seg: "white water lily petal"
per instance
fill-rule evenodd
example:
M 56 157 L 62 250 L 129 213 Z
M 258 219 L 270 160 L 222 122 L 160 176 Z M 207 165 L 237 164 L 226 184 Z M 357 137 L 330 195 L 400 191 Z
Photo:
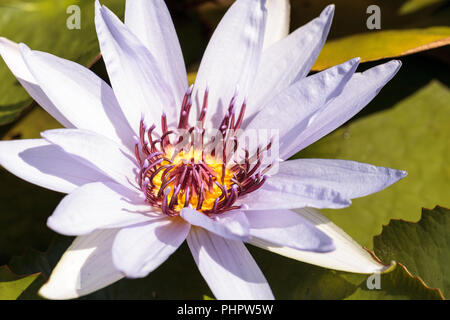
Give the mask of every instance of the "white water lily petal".
M 76 128 L 90 130 L 105 136 L 132 149 L 134 148 L 133 133 L 124 116 L 112 90 L 107 83 L 90 70 L 76 63 L 44 52 L 32 51 L 25 45 L 21 43 L 20 48 L 24 60 L 40 87 L 59 110 Z
M 328 252 L 336 249 L 331 238 L 321 231 L 312 223 L 308 220 L 294 212 L 289 210 L 265 210 L 263 211 L 248 211 L 245 213 L 250 224 L 250 233 L 253 238 L 257 238 L 271 243 L 277 246 L 282 246 L 289 247 L 294 249 L 318 252 Z
M 282 176 L 272 176 L 257 190 L 242 197 L 235 204 L 244 206 L 240 210 L 260 210 L 283 209 L 290 209 L 306 207 L 323 208 L 331 208 L 336 209 L 346 207 L 350 205 L 351 201 L 335 190 L 326 187 L 305 183 L 296 177 Z
M 317 253 L 317 252 L 298 250 L 288 247 L 278 246 L 262 239 L 254 238 L 250 241 L 251 244 L 274 253 L 293 259 L 326 268 L 331 269 L 350 272 L 372 274 L 370 273 L 382 272 L 390 267 L 375 260 L 369 252 L 362 247 L 346 233 L 327 218 L 315 210 L 308 208 L 304 208 L 295 210 L 299 215 L 312 222 L 320 230 L 333 239 L 333 242 L 336 248 L 334 251 Z
M 284 177 L 296 179 L 305 183 L 320 187 L 327 187 L 337 191 L 346 198 L 351 199 L 368 195 L 382 190 L 403 178 L 408 174 L 404 171 L 383 167 L 379 167 L 372 165 L 353 161 L 329 159 L 297 159 L 285 161 L 280 163 L 276 177 Z
M 290 20 L 290 0 L 266 0 L 267 17 L 266 28 L 263 47 L 263 50 L 269 47 L 273 44 L 284 38 L 289 34 Z
M 274 298 L 268 283 L 258 266 L 250 254 L 245 246 L 241 241 L 229 240 L 197 227 L 192 227 L 187 240 L 190 249 L 200 271 L 214 295 L 216 299 L 227 300 L 231 299 L 236 300 L 250 299 L 255 300 L 270 300 Z
M 20 178 L 37 185 L 57 192 L 66 193 L 70 193 L 75 189 L 86 184 L 99 181 L 111 181 L 111 179 L 97 170 L 92 169 L 65 152 L 59 147 L 51 144 L 43 139 L 34 139 L 30 140 L 0 141 L 0 165 Z
M 75 127 L 55 106 L 39 85 L 34 77 L 30 72 L 21 54 L 18 44 L 0 36 L 0 54 L 9 68 L 17 79 L 35 101 L 53 117 L 64 126 L 68 128 L 72 128 Z
M 169 119 L 175 119 L 175 101 L 169 97 L 170 87 L 166 84 L 154 58 L 148 50 L 139 40 L 111 11 L 96 0 L 96 7 L 95 22 L 101 50 L 113 89 L 125 115 L 134 131 L 137 133 L 142 114 L 146 116 L 147 122 L 159 125 L 162 113 L 166 113 Z
M 249 241 L 249 225 L 244 213 L 240 212 L 228 214 L 219 220 L 215 220 L 191 208 L 189 207 L 181 209 L 180 216 L 189 223 L 196 226 L 201 227 L 222 237 L 233 240 Z
M 360 60 L 359 58 L 355 58 L 344 63 L 321 72 L 306 78 L 295 83 L 266 103 L 253 119 L 249 118 L 245 129 L 259 129 L 270 130 L 269 134 L 275 133 L 279 135 L 280 151 L 281 153 L 290 143 L 303 129 L 307 127 L 309 121 L 314 114 L 329 101 L 340 94 L 347 82 L 355 72 Z M 246 135 L 241 135 L 241 145 L 245 145 L 242 139 Z M 251 155 L 257 150 L 249 150 Z
M 209 100 L 206 127 L 217 129 L 234 94 L 238 89 L 238 95 L 236 99 L 236 105 L 240 106 L 245 98 L 253 82 L 258 67 L 263 44 L 266 20 L 266 10 L 264 6 L 265 0 L 236 0 L 219 23 L 210 41 L 202 59 L 197 75 L 194 92 L 193 116 L 200 110 L 205 90 L 209 87 Z
M 115 266 L 129 278 L 139 278 L 144 277 L 161 265 L 185 240 L 190 230 L 190 225 L 179 218 L 169 218 L 163 217 L 163 218 L 134 226 L 121 229 L 118 234 L 114 242 L 113 249 L 113 259 Z
M 334 5 L 331 5 L 324 9 L 320 16 L 307 24 L 301 27 L 284 39 L 278 42 L 263 52 L 258 70 L 249 98 L 249 103 L 246 112 L 247 117 L 252 116 L 269 100 L 281 92 L 295 82 L 305 77 L 310 70 L 318 56 L 325 42 L 332 22 L 334 11 Z
M 54 269 L 47 283 L 40 289 L 39 294 L 45 298 L 58 300 L 67 299 L 74 299 L 101 289 L 123 278 L 123 276 L 113 265 L 111 248 L 114 239 L 118 231 L 117 229 L 110 229 L 97 231 L 85 236 L 77 237 L 72 244 L 66 251 Z
M 167 7 L 163 0 L 126 0 L 125 23 L 128 27 L 140 40 L 143 45 L 147 47 L 153 56 L 167 84 L 171 87 L 173 96 L 177 106 L 181 106 L 182 99 L 188 87 L 187 76 L 183 55 L 181 49 L 176 32 Z
M 134 192 L 114 182 L 103 182 L 87 184 L 77 189 L 62 200 L 51 216 L 47 219 L 47 225 L 53 230 L 61 234 L 71 236 L 88 234 L 96 230 L 101 229 L 119 228 L 136 224 L 160 218 L 160 214 L 152 211 L 151 207 L 146 203 L 139 193 Z
M 317 228 L 333 239 L 336 249 L 330 252 L 320 253 L 293 249 L 288 247 L 278 246 L 262 239 L 254 238 L 250 241 L 251 244 L 269 251 L 275 253 L 297 260 L 326 268 L 350 272 L 369 274 L 385 271 L 388 267 L 375 260 L 369 253 L 341 229 L 330 221 L 330 220 L 311 208 L 304 208 L 295 210 L 301 216 L 315 224 Z
M 66 152 L 74 156 L 83 161 L 83 163 L 98 170 L 117 182 L 134 190 L 139 188 L 136 179 L 137 169 L 138 165 L 134 155 L 127 149 L 118 144 L 114 141 L 90 131 L 75 129 L 55 129 L 46 131 L 41 133 L 42 137 L 48 141 L 60 147 Z
M 394 60 L 377 66 L 360 73 L 356 73 L 347 84 L 340 95 L 331 101 L 314 116 L 307 128 L 300 133 L 291 141 L 290 146 L 280 151 L 280 158 L 287 159 L 293 155 L 321 138 L 346 122 L 366 106 L 393 77 L 397 73 L 401 66 L 401 61 Z

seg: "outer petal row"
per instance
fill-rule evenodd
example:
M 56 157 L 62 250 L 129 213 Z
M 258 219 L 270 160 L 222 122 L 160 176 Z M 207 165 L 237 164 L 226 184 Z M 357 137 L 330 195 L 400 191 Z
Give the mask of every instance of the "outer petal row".
M 305 77 L 309 72 L 320 52 L 326 40 L 332 21 L 334 10 L 334 5 L 330 5 L 322 12 L 320 16 L 307 24 L 301 27 L 282 40 L 277 42 L 268 48 L 263 52 L 254 84 L 250 92 L 246 114 L 251 117 L 261 106 L 295 82 Z M 269 10 L 269 18 L 272 14 Z M 270 33 L 269 25 L 267 31 Z M 268 4 L 270 7 L 271 0 Z M 277 3 L 281 1 L 276 0 Z
M 172 94 L 177 106 L 181 106 L 181 100 L 188 86 L 187 79 L 187 75 L 182 52 L 178 39 L 175 28 L 172 22 L 168 8 L 163 0 L 126 0 L 125 21 L 126 26 L 138 37 L 142 44 L 146 46 L 154 57 L 157 65 L 166 82 L 172 88 Z
M 265 300 L 274 298 L 268 283 L 258 266 L 242 242 L 223 238 L 205 230 L 197 227 L 193 227 L 187 239 L 187 242 L 199 269 L 204 278 L 217 299 L 248 299 Z
M 304 208 L 295 210 L 297 213 L 315 225 L 320 230 L 332 239 L 336 250 L 328 252 L 318 252 L 299 250 L 279 245 L 268 240 L 257 238 L 253 238 L 250 243 L 254 245 L 272 252 L 297 260 L 327 268 L 350 272 L 371 274 L 370 273 L 382 272 L 389 267 L 382 264 L 377 261 L 365 250 L 340 228 L 334 224 L 329 219 L 312 209 Z
M 0 141 L 0 165 L 12 173 L 29 182 L 51 190 L 63 193 L 69 193 L 83 185 L 94 182 L 107 182 L 112 180 L 109 177 L 77 160 L 57 146 L 49 143 L 43 139 L 35 139 L 31 140 Z
M 266 20 L 265 0 L 236 0 L 219 23 L 208 45 L 201 62 L 195 83 L 193 112 L 199 112 L 205 90 L 209 88 L 209 105 L 207 115 L 206 127 L 217 129 L 233 96 L 237 92 L 236 105 L 240 105 L 247 96 L 255 76 L 258 67 L 263 44 Z

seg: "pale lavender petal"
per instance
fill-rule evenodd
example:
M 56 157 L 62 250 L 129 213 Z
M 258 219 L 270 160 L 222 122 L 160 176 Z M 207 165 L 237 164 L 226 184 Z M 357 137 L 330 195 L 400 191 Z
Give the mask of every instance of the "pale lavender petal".
M 279 147 L 281 152 L 297 137 L 300 132 L 306 128 L 312 116 L 329 101 L 339 95 L 344 87 L 355 71 L 361 59 L 355 58 L 344 63 L 306 78 L 295 83 L 266 103 L 255 117 L 247 119 L 248 125 L 243 124 L 246 130 L 258 129 L 262 129 L 266 130 L 270 133 L 274 132 L 279 135 Z M 245 135 L 241 135 L 241 145 L 243 145 L 243 139 L 245 139 Z M 251 154 L 257 150 L 249 150 Z
M 259 189 L 239 199 L 235 205 L 242 205 L 241 210 L 261 210 L 284 209 L 290 209 L 306 207 L 321 208 L 331 208 L 335 209 L 349 206 L 351 201 L 338 192 L 325 186 L 318 186 L 311 184 L 305 183 L 296 177 L 291 177 L 283 175 L 270 176 Z
M 123 276 L 114 266 L 112 259 L 112 244 L 119 229 L 98 230 L 88 235 L 77 237 L 66 251 L 54 269 L 47 283 L 40 289 L 39 294 L 45 298 L 57 300 L 72 299 L 80 297 L 101 289 L 123 278 Z
M 384 167 L 378 167 L 373 165 L 352 161 L 343 160 L 313 159 L 298 159 L 281 162 L 276 177 L 291 177 L 299 181 L 319 187 L 327 187 L 337 191 L 346 198 L 351 199 L 365 196 L 382 190 L 403 178 L 408 174 L 405 171 L 392 169 Z
M 181 101 L 188 86 L 187 77 L 183 56 L 176 32 L 175 28 L 164 0 L 126 0 L 125 23 L 128 27 L 140 40 L 143 45 L 147 47 L 153 56 L 167 84 L 171 87 L 173 96 L 177 106 L 181 106 Z
M 71 236 L 88 234 L 96 230 L 101 229 L 118 228 L 132 225 L 160 218 L 160 214 L 153 212 L 152 208 L 146 203 L 139 193 L 134 192 L 125 187 L 113 182 L 107 183 L 102 183 L 98 182 L 85 185 L 77 189 L 64 198 L 47 221 L 47 225 L 53 230 L 61 234 Z
M 270 0 L 266 1 L 267 15 L 267 19 L 266 26 L 263 49 L 264 50 L 280 40 L 284 38 L 289 34 L 290 20 L 290 10 L 291 12 L 290 0 Z
M 148 50 L 132 32 L 108 9 L 96 2 L 95 22 L 101 50 L 113 89 L 125 115 L 134 131 L 138 132 L 141 116 L 144 114 L 149 124 L 154 123 L 159 126 L 162 113 L 166 112 L 169 119 L 174 119 L 176 106 L 171 93 L 170 87 L 166 84 L 154 58 Z
M 164 218 L 156 220 L 130 227 L 127 227 L 120 230 L 113 244 L 113 260 L 116 267 L 129 278 L 139 278 L 144 277 L 161 265 L 185 240 L 190 230 L 190 225 L 179 218 Z
M 35 101 L 53 117 L 64 126 L 68 128 L 74 128 L 75 126 L 60 112 L 49 98 L 44 92 L 34 77 L 29 70 L 21 54 L 18 44 L 0 36 L 0 54 L 9 68 L 17 79 Z
M 289 210 L 266 210 L 262 211 L 247 211 L 246 215 L 250 225 L 250 232 L 252 239 L 256 238 L 261 239 L 276 246 L 288 247 L 300 250 L 304 250 L 318 252 L 328 252 L 335 249 L 332 239 L 316 227 L 313 223 L 294 212 Z
M 236 0 L 222 19 L 215 31 L 203 56 L 197 75 L 194 92 L 193 116 L 200 110 L 205 90 L 209 87 L 209 99 L 206 126 L 217 129 L 225 113 L 229 103 L 237 90 L 236 105 L 240 107 L 254 80 L 259 63 L 264 39 L 266 17 L 265 0 Z
M 269 241 L 254 237 L 250 242 L 251 244 L 275 253 L 297 260 L 316 265 L 326 268 L 350 272 L 371 274 L 383 272 L 391 266 L 384 265 L 378 261 L 364 248 L 356 242 L 346 233 L 327 218 L 311 208 L 303 208 L 295 210 L 298 214 L 315 225 L 319 229 L 326 234 L 333 240 L 336 250 L 325 252 L 319 252 L 300 250 L 285 246 L 275 245 Z
M 85 165 L 63 150 L 59 147 L 51 144 L 43 139 L 35 139 L 31 140 L 0 141 L 0 165 L 20 178 L 37 185 L 55 191 L 65 193 L 69 193 L 79 187 L 89 183 L 101 181 L 111 181 L 111 179 L 97 170 Z
M 192 227 L 188 237 L 187 242 L 194 258 L 201 273 L 216 298 L 222 300 L 242 300 L 246 299 L 257 300 L 270 300 L 274 298 L 268 283 L 263 274 L 243 243 L 241 241 L 229 240 L 197 227 Z
M 90 70 L 76 63 L 44 52 L 32 51 L 25 45 L 21 43 L 20 50 L 26 64 L 41 88 L 65 118 L 78 129 L 86 129 L 103 135 L 132 149 L 134 148 L 133 137 L 133 132 L 126 120 L 112 90 L 107 83 Z
M 136 178 L 138 165 L 134 155 L 127 149 L 118 144 L 114 141 L 90 131 L 75 129 L 53 129 L 41 133 L 43 138 L 55 145 L 61 147 L 64 151 L 80 160 L 85 164 L 103 173 L 120 184 L 132 189 L 132 190 L 139 189 Z
M 276 43 L 263 52 L 255 81 L 248 100 L 248 107 L 246 111 L 246 115 L 251 117 L 269 100 L 281 92 L 295 82 L 305 77 L 309 72 L 320 52 L 325 42 L 332 22 L 334 11 L 334 5 L 330 5 L 322 12 L 320 16 L 297 30 L 284 39 Z
M 306 129 L 299 133 L 291 142 L 290 146 L 280 151 L 280 158 L 287 159 L 304 148 L 308 146 L 345 123 L 367 105 L 392 78 L 397 72 L 401 65 L 400 61 L 394 60 L 384 64 L 379 65 L 361 73 L 356 73 L 347 84 L 340 95 L 331 101 L 318 112 L 310 122 Z
M 244 213 L 238 212 L 225 214 L 225 216 L 217 219 L 210 218 L 206 215 L 188 207 L 182 209 L 180 216 L 185 220 L 191 224 L 203 228 L 220 236 L 233 240 L 249 241 L 249 228 L 247 220 Z

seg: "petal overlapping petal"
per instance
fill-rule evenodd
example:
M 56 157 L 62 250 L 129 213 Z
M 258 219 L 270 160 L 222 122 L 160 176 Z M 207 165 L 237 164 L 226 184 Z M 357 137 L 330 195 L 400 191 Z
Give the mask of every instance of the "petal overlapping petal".
M 160 214 L 152 211 L 140 194 L 132 191 L 125 187 L 113 182 L 93 183 L 87 184 L 77 189 L 64 198 L 47 221 L 47 225 L 53 230 L 61 234 L 71 236 L 88 234 L 96 230 L 101 229 L 119 228 L 141 223 L 160 218 Z
M 138 166 L 134 155 L 126 148 L 108 138 L 90 131 L 75 129 L 53 129 L 41 133 L 44 139 L 61 148 L 67 153 L 79 160 L 84 164 L 101 172 L 109 177 L 116 182 L 133 190 L 138 190 L 139 188 L 136 176 Z
M 299 250 L 304 250 L 318 252 L 326 252 L 333 251 L 335 247 L 331 238 L 315 226 L 312 222 L 292 211 L 288 210 L 264 210 L 262 211 L 246 211 L 245 213 L 250 225 L 250 233 L 254 242 L 255 238 L 263 240 L 282 247 L 288 247 Z
M 365 107 L 393 77 L 397 73 L 401 66 L 401 61 L 394 60 L 377 66 L 360 73 L 357 73 L 350 79 L 340 95 L 331 100 L 321 109 L 317 113 L 304 130 L 291 140 L 290 145 L 280 150 L 280 158 L 287 159 L 293 155 L 321 138 L 334 130 L 349 120 Z
M 201 110 L 204 92 L 209 88 L 208 107 L 206 126 L 212 128 L 217 129 L 234 94 L 238 94 L 235 100 L 235 105 L 241 105 L 243 101 L 248 95 L 249 90 L 254 80 L 259 64 L 264 38 L 266 19 L 265 0 L 236 0 L 219 23 L 208 45 L 201 62 L 195 83 L 193 106 L 193 116 Z
M 115 267 L 112 260 L 112 244 L 119 229 L 109 229 L 96 231 L 88 235 L 77 237 L 61 258 L 56 266 L 53 270 L 48 282 L 40 289 L 39 294 L 48 299 L 62 300 L 63 299 L 72 299 L 80 297 L 101 289 L 123 278 L 123 276 Z
M 269 300 L 274 299 L 272 292 L 268 283 L 258 266 L 244 245 L 241 241 L 231 240 L 226 239 L 201 228 L 196 227 L 192 227 L 188 237 L 187 242 L 194 258 L 201 273 L 213 293 L 217 299 L 227 299 L 240 300 L 244 299 L 261 300 Z
M 374 259 L 370 253 L 357 243 L 346 233 L 327 218 L 309 207 L 295 210 L 298 214 L 312 223 L 329 237 L 333 239 L 335 250 L 327 252 L 317 252 L 294 249 L 290 247 L 278 245 L 256 237 L 252 238 L 250 243 L 256 246 L 267 250 L 293 259 L 331 269 L 349 272 L 371 274 L 384 271 L 389 267 Z
M 249 233 L 249 224 L 244 213 L 240 212 L 225 213 L 220 215 L 217 219 L 213 219 L 200 212 L 190 208 L 185 208 L 181 210 L 180 216 L 189 223 L 196 226 L 201 227 L 211 232 L 228 239 L 235 240 L 248 241 L 250 236 Z
M 325 42 L 332 22 L 334 11 L 334 5 L 331 5 L 324 9 L 320 16 L 307 24 L 301 27 L 282 40 L 277 42 L 267 49 L 262 53 L 260 65 L 252 88 L 250 92 L 246 114 L 251 117 L 269 100 L 297 81 L 305 77 L 311 69 L 321 50 Z
M 116 267 L 119 270 L 129 278 L 139 278 L 144 277 L 161 265 L 170 255 L 174 253 L 177 249 L 185 240 L 190 230 L 190 225 L 179 218 L 171 218 L 163 217 L 160 219 L 155 219 L 148 222 L 129 227 L 123 228 L 119 231 L 113 245 L 113 260 Z
M 0 165 L 20 178 L 37 185 L 57 192 L 68 193 L 83 185 L 95 182 L 106 182 L 111 181 L 111 178 L 101 172 L 86 165 L 57 146 L 49 143 L 43 139 L 22 139 L 24 140 L 0 141 Z
M 186 69 L 181 49 L 173 22 L 167 7 L 163 0 L 127 0 L 125 12 L 125 24 L 139 39 L 144 46 L 146 46 L 154 58 L 166 82 L 171 88 L 173 97 L 177 106 L 181 105 L 183 96 L 186 91 L 188 86 Z
M 155 59 L 150 52 L 130 30 L 120 20 L 117 16 L 104 6 L 101 6 L 97 0 L 96 5 L 95 24 L 102 54 L 114 92 L 119 102 L 123 112 L 134 132 L 138 133 L 139 125 L 143 114 L 150 123 L 160 125 L 162 112 L 166 113 L 169 119 L 174 119 L 176 105 L 171 94 L 171 90 L 165 81 Z
M 133 133 L 125 118 L 112 90 L 107 83 L 90 70 L 76 63 L 47 53 L 31 50 L 25 45 L 21 43 L 20 50 L 26 64 L 43 91 L 65 118 L 78 129 L 90 130 L 103 135 L 131 149 L 134 148 L 133 139 Z

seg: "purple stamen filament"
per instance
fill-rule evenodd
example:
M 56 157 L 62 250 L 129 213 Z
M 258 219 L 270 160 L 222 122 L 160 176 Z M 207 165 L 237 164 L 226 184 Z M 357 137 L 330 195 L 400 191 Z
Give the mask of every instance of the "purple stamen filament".
M 270 142 L 262 151 L 259 147 L 256 154 L 251 157 L 246 149 L 244 164 L 228 163 L 227 158 L 232 158 L 228 152 L 231 145 L 232 149 L 231 155 L 237 150 L 236 139 L 234 132 L 239 129 L 243 121 L 246 107 L 246 101 L 242 105 L 240 111 L 236 114 L 236 94 L 231 100 L 226 113 L 219 127 L 223 152 L 221 161 L 218 161 L 214 151 L 206 152 L 206 146 L 217 142 L 212 139 L 209 143 L 204 143 L 204 125 L 208 104 L 209 90 L 205 91 L 200 115 L 197 119 L 202 128 L 189 127 L 189 117 L 192 104 L 192 87 L 190 87 L 184 97 L 181 108 L 177 127 L 190 133 L 188 141 L 181 149 L 177 144 L 184 140 L 182 136 L 178 136 L 177 130 L 169 130 L 166 113 L 161 116 L 161 127 L 162 133 L 159 139 L 154 136 L 155 125 L 147 128 L 142 118 L 139 130 L 140 135 L 135 146 L 135 156 L 140 167 L 138 180 L 147 202 L 151 206 L 160 208 L 163 213 L 170 216 L 177 216 L 181 209 L 190 205 L 194 208 L 206 214 L 218 214 L 240 208 L 235 203 L 242 196 L 256 190 L 261 187 L 266 179 L 264 175 L 270 167 L 270 165 L 261 170 L 262 158 L 261 152 L 271 148 Z M 200 137 L 193 138 L 194 129 L 199 129 Z

